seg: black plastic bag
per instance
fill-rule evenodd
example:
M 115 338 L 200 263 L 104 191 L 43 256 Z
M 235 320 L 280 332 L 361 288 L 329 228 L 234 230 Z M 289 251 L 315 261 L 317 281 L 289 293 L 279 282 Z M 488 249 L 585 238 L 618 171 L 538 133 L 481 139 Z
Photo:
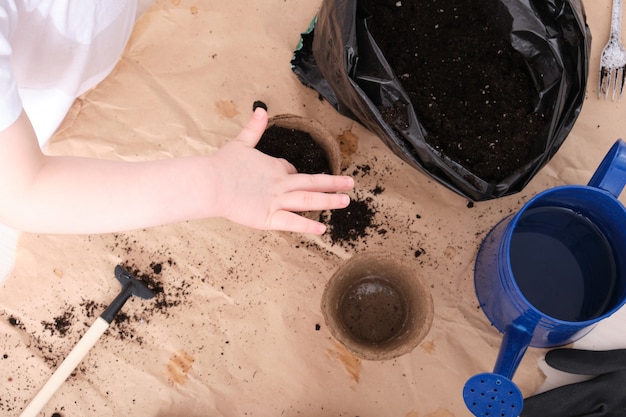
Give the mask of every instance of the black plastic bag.
M 324 0 L 308 31 L 301 35 L 301 41 L 291 61 L 293 71 L 303 84 L 314 89 L 342 114 L 359 122 L 379 136 L 389 149 L 415 168 L 424 172 L 457 193 L 475 201 L 489 200 L 521 191 L 534 176 L 555 154 L 573 127 L 584 102 L 591 37 L 581 0 L 485 0 L 501 21 L 506 23 L 512 47 L 522 55 L 537 89 L 536 109 L 547 108 L 553 110 L 549 125 L 543 131 L 541 154 L 497 183 L 486 182 L 461 165 L 430 146 L 425 140 L 426 131 L 416 115 L 409 97 L 367 28 L 367 13 L 356 0 Z M 388 107 L 405 112 L 396 124 L 388 124 L 381 115 L 379 107 Z

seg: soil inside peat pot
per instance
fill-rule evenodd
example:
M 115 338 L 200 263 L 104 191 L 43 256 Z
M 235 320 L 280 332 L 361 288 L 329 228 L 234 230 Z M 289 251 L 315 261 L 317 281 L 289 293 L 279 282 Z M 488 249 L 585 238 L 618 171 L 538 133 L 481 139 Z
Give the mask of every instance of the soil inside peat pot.
M 309 133 L 292 128 L 274 125 L 267 128 L 256 147 L 257 149 L 266 154 L 274 157 L 286 159 L 296 168 L 299 173 L 314 174 L 324 173 L 325 174 L 331 174 L 331 169 L 329 161 L 324 150 L 312 137 Z
M 372 16 L 368 24 L 373 37 L 410 98 L 418 118 L 427 131 L 426 143 L 487 182 L 498 182 L 543 152 L 542 143 L 537 143 L 540 131 L 546 127 L 551 115 L 534 113 L 535 87 L 520 54 L 514 50 L 492 13 L 485 10 L 486 5 L 464 0 L 360 0 L 362 5 Z M 391 125 L 396 116 L 393 109 L 380 107 L 382 118 Z

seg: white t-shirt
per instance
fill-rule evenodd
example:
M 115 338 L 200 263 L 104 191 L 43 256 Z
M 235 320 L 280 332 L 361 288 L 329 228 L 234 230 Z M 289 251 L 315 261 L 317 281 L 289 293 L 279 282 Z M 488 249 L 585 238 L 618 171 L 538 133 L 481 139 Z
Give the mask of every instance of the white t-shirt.
M 76 97 L 96 85 L 111 71 L 119 59 L 131 33 L 136 18 L 137 2 L 130 0 L 0 0 L 0 130 L 10 126 L 18 117 L 23 107 L 31 120 L 40 143 L 45 144 L 62 121 Z
M 76 97 L 93 87 L 108 75 L 118 61 L 129 38 L 135 21 L 137 10 L 137 0 L 0 0 L 0 130 L 7 128 L 16 120 L 23 108 L 29 116 L 41 145 L 46 143 L 63 120 Z M 13 268 L 16 246 L 19 232 L 0 224 L 0 283 Z M 139 0 L 142 10 L 146 9 L 151 0 Z

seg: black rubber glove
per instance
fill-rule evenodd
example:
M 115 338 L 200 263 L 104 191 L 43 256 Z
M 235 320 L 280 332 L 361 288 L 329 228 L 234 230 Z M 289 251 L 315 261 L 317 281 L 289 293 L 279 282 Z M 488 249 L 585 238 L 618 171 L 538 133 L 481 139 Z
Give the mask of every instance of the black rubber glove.
M 626 417 L 626 349 L 602 351 L 594 351 L 571 349 L 557 349 L 547 352 L 545 359 L 552 368 L 575 374 L 592 375 L 599 375 L 590 380 L 563 386 L 529 397 L 525 399 L 521 417 L 585 417 L 589 416 Z

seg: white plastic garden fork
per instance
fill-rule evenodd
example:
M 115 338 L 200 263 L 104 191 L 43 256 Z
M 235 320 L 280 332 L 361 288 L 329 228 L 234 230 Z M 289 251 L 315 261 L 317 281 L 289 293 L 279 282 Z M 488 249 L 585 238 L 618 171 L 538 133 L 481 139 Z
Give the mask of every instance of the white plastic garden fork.
M 600 96 L 603 92 L 607 100 L 609 95 L 613 101 L 616 95 L 620 100 L 626 80 L 626 49 L 621 42 L 622 4 L 622 0 L 613 0 L 611 25 L 609 41 L 605 46 L 601 54 L 598 96 Z

